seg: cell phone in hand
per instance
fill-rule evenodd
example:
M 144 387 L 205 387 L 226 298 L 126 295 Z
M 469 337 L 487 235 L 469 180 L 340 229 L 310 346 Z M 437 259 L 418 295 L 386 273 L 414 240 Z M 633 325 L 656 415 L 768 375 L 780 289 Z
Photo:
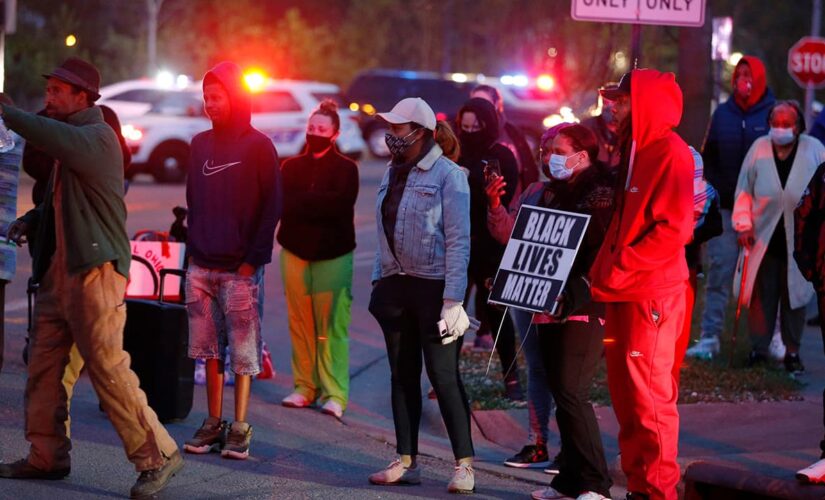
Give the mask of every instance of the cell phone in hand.
M 489 185 L 491 181 L 496 178 L 501 176 L 501 171 L 499 161 L 495 159 L 491 159 L 486 161 L 483 169 L 483 173 L 485 181 L 485 184 Z

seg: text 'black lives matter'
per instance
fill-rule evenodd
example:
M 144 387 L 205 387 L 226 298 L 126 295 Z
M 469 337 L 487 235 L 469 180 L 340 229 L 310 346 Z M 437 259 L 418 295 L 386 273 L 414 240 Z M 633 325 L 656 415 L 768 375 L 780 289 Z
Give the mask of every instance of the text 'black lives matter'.
M 590 216 L 586 215 L 525 205 L 521 207 L 494 282 L 489 301 L 534 312 L 555 312 L 556 299 L 563 290 L 588 224 Z

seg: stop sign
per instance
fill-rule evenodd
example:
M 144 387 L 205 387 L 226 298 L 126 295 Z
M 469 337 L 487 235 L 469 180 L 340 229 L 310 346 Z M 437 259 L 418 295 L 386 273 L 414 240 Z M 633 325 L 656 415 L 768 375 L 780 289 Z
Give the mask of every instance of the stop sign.
M 803 37 L 790 48 L 788 56 L 788 70 L 790 74 L 799 85 L 804 88 L 811 86 L 815 88 L 820 88 L 825 86 L 825 38 L 815 37 Z

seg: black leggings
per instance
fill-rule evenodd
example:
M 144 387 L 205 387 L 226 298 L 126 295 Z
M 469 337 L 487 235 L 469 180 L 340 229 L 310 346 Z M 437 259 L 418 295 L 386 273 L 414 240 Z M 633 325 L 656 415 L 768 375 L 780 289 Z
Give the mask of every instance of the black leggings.
M 418 455 L 418 437 L 422 406 L 421 385 L 422 353 L 428 376 L 435 391 L 440 409 L 456 459 L 474 456 L 470 427 L 470 413 L 468 401 L 458 368 L 459 341 L 442 346 L 437 327 L 443 302 L 444 281 L 395 275 L 379 280 L 373 289 L 369 309 L 380 325 L 384 333 L 391 372 L 392 404 L 397 443 L 397 452 L 402 455 Z
M 538 324 L 537 332 L 546 370 L 548 384 L 557 407 L 556 417 L 562 442 L 563 458 L 559 473 L 550 484 L 556 490 L 574 498 L 587 490 L 597 492 L 609 498 L 611 484 L 598 425 L 590 400 L 589 393 L 603 350 L 604 329 L 594 317 L 590 322 L 570 321 L 560 324 Z

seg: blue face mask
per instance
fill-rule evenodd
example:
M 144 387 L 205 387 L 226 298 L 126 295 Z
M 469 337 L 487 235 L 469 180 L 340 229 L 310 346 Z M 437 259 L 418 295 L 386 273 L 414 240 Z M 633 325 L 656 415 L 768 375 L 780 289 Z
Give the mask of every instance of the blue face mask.
M 551 177 L 560 181 L 566 181 L 571 177 L 576 168 L 581 162 L 580 160 L 577 164 L 570 168 L 566 167 L 567 160 L 572 157 L 577 155 L 579 153 L 575 153 L 566 157 L 562 155 L 552 154 L 549 160 L 549 168 Z
M 794 129 L 790 128 L 784 128 L 770 127 L 769 135 L 773 143 L 780 146 L 784 146 L 789 144 L 793 142 L 795 139 Z

